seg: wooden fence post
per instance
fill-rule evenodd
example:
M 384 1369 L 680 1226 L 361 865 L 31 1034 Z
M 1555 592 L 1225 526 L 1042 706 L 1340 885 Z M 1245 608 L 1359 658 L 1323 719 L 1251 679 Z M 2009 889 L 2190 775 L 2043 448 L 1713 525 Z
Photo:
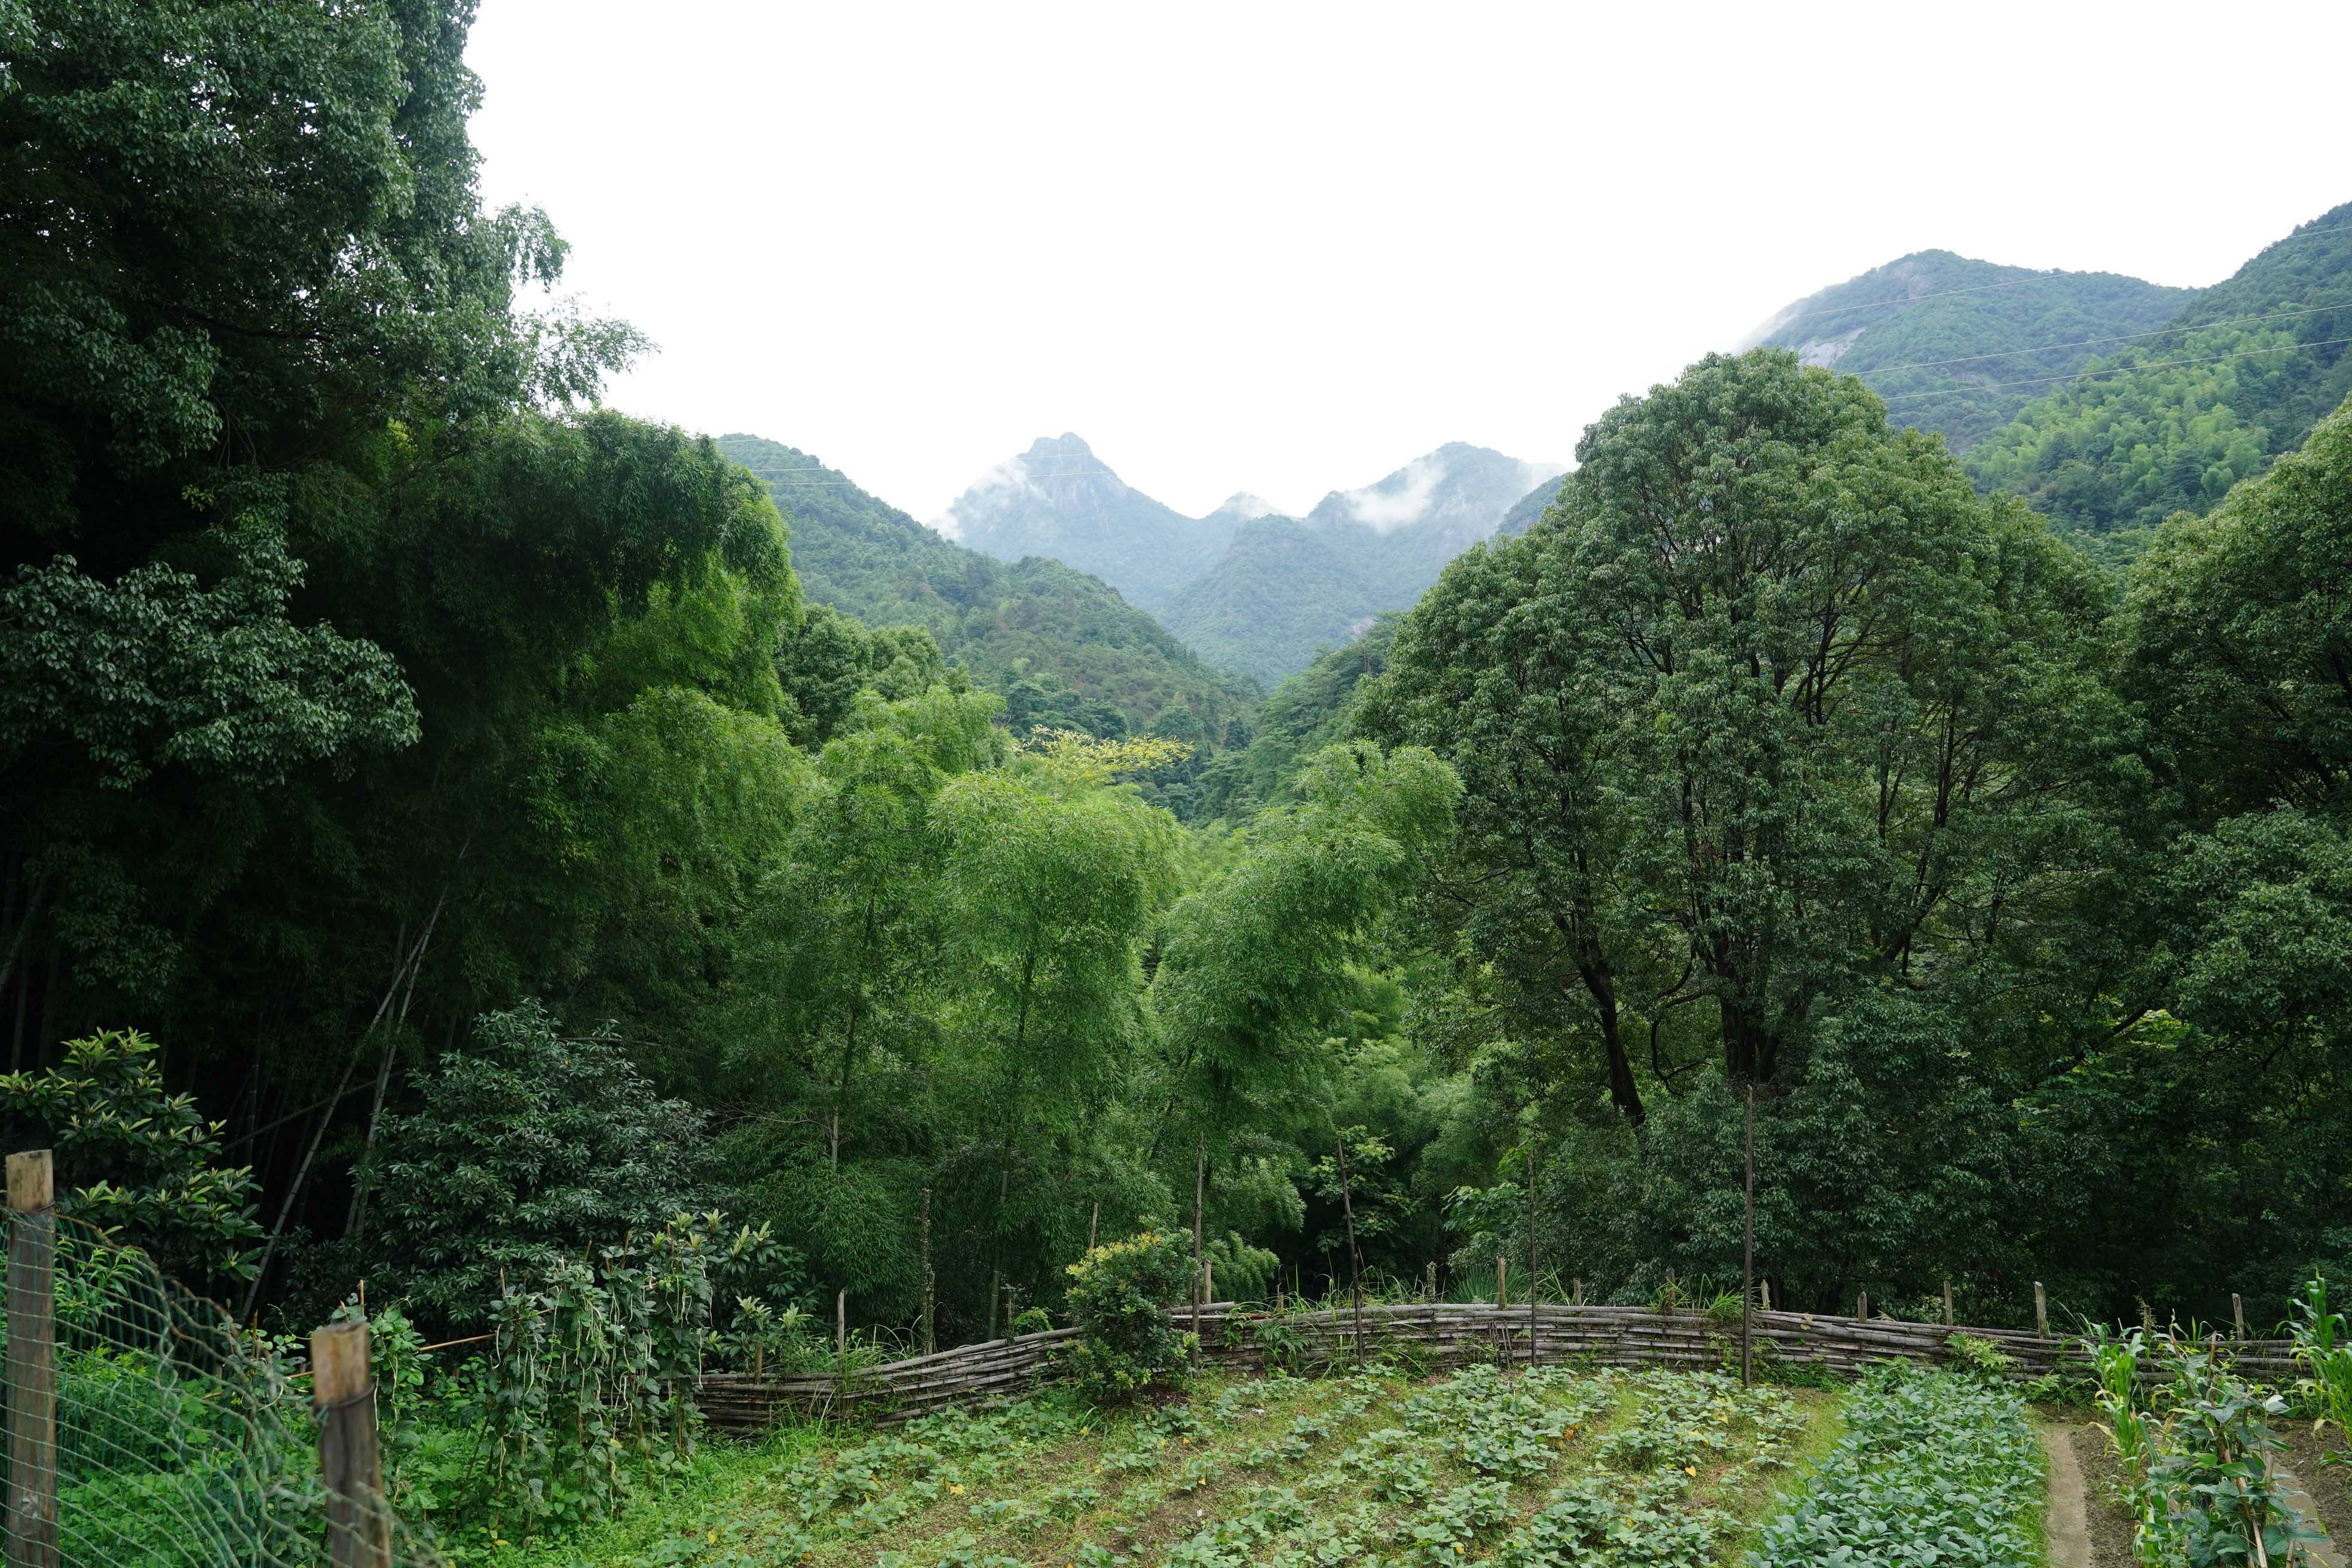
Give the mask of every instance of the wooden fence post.
M 56 1434 L 57 1353 L 54 1327 L 56 1227 L 52 1153 L 43 1150 L 9 1155 L 5 1165 L 9 1217 L 6 1282 L 6 1361 L 9 1454 L 6 1568 L 58 1568 L 60 1560 Z
M 930 1189 L 922 1189 L 919 1213 L 922 1285 L 921 1315 L 923 1353 L 927 1355 L 936 1352 L 935 1326 L 935 1280 L 930 1256 Z
M 1572 1281 L 1572 1305 L 1580 1308 L 1584 1305 L 1584 1291 L 1582 1280 L 1579 1278 Z
M 1946 1328 L 1955 1327 L 1955 1314 L 1953 1288 L 1950 1280 L 1948 1279 L 1943 1281 L 1943 1321 Z
M 1215 1301 L 1213 1281 L 1213 1259 L 1204 1258 L 1202 1264 L 1202 1292 L 1206 1304 L 1213 1305 Z
M 1498 1311 L 1507 1309 L 1507 1256 L 1498 1254 L 1496 1260 L 1496 1300 Z
M 1759 1295 L 1759 1310 L 1769 1312 L 1772 1310 L 1769 1279 L 1758 1280 L 1758 1288 Z
M 1433 1305 L 1437 1300 L 1437 1263 L 1433 1260 L 1428 1263 L 1426 1271 L 1425 1300 Z
M 2248 1337 L 2242 1304 L 2242 1294 L 2232 1292 L 2233 1318 L 2237 1339 L 2243 1342 Z
M 320 1475 L 328 1494 L 330 1560 L 335 1568 L 388 1568 L 391 1561 L 390 1520 L 383 1502 L 381 1454 L 372 1380 L 370 1331 L 364 1321 L 334 1323 L 315 1331 L 310 1338 L 314 1407 L 318 1415 Z
M 1869 1319 L 1869 1311 L 1868 1298 L 1866 1290 L 1858 1291 L 1856 1317 L 1859 1321 L 1867 1322 Z
M 2039 1336 L 2046 1338 L 2049 1334 L 2046 1295 L 2042 1282 L 2036 1280 L 2033 1285 L 2036 1327 L 2036 1331 Z

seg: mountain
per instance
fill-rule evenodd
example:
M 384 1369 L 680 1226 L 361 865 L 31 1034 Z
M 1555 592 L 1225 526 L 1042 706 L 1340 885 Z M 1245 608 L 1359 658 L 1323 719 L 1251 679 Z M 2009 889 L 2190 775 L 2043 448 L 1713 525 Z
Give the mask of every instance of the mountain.
M 1528 463 L 1485 447 L 1450 442 L 1367 487 L 1330 492 L 1301 520 L 1263 518 L 1243 524 L 1221 560 L 1171 597 L 1161 613 L 1163 622 L 1212 661 L 1273 684 L 1307 668 L 1318 649 L 1347 643 L 1383 611 L 1409 606 L 1436 578 L 1445 563 L 1471 544 L 1492 536 L 1515 506 L 1536 491 L 1550 491 L 1560 466 Z
M 1057 438 L 1038 438 L 1027 451 L 991 469 L 954 500 L 933 526 L 971 550 L 1008 563 L 1039 556 L 1092 574 L 1118 588 L 1130 603 L 1155 611 L 1222 554 L 1244 518 L 1222 510 L 1204 520 L 1190 519 L 1125 484 L 1076 434 L 1066 434 Z M 1234 501 L 1254 502 L 1255 498 L 1236 496 Z
M 2038 271 L 1966 258 L 1946 250 L 1927 250 L 1909 255 L 1785 307 L 1739 346 L 1768 344 L 1793 349 L 1808 363 L 1855 374 L 1885 399 L 1895 420 L 1941 432 L 1955 451 L 1967 451 L 2060 379 L 2083 370 L 2107 341 L 2163 327 L 2197 296 L 2195 290 L 2167 288 L 2116 274 Z
M 2206 511 L 2236 482 L 2266 469 L 2275 457 L 2297 445 L 2352 389 L 2352 203 L 2316 217 L 2261 252 L 2229 279 L 2200 293 L 2157 334 L 2115 349 L 2088 364 L 2084 375 L 2039 395 L 1969 453 L 1966 465 L 1980 488 L 2015 492 L 2070 531 L 2105 539 L 2106 551 L 2129 555 L 2147 531 L 2176 510 Z
M 1547 480 L 1532 489 L 1507 511 L 1496 531 L 1497 536 L 1515 536 L 1525 532 L 1556 500 L 1561 488 L 1560 484 Z
M 1161 613 L 1164 624 L 1216 667 L 1245 672 L 1269 687 L 1305 667 L 1325 647 L 1347 641 L 1388 604 L 1357 555 L 1326 531 L 1294 518 L 1269 517 L 1244 524 L 1216 567 L 1180 590 Z
M 875 626 L 917 625 L 929 628 L 946 657 L 962 662 L 979 685 L 1006 695 L 1010 720 L 1020 730 L 1041 724 L 1081 728 L 1098 734 L 1158 732 L 1214 749 L 1240 736 L 1255 695 L 1208 665 L 1162 626 L 1101 581 L 1048 559 L 1003 563 L 950 542 L 805 453 L 758 437 L 735 433 L 719 438 L 721 450 L 763 480 L 790 525 L 793 558 L 805 595 Z

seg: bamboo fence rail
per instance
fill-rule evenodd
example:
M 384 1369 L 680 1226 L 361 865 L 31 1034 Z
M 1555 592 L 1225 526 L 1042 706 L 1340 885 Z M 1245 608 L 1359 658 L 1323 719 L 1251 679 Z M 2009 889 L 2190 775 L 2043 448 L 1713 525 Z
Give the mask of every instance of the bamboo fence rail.
M 1405 1303 L 1361 1308 L 1363 1352 L 1437 1366 L 1500 1360 L 1528 1363 L 1552 1363 L 1576 1359 L 1616 1367 L 1737 1368 L 1740 1323 L 1689 1310 L 1668 1313 L 1644 1307 Z M 720 1428 L 760 1429 L 789 1413 L 867 1413 L 891 1422 L 949 1405 L 1008 1398 L 1052 1382 L 1061 1374 L 1057 1348 L 1076 1335 L 1063 1328 L 959 1347 L 884 1364 L 789 1376 L 707 1375 L 698 1399 L 708 1420 Z M 1960 1332 L 1991 1342 L 2016 1363 L 2008 1375 L 2019 1382 L 2053 1373 L 2089 1376 L 2087 1351 L 2082 1339 L 2016 1331 L 1782 1311 L 1757 1311 L 1750 1322 L 1759 1363 L 1816 1367 L 1849 1376 L 1881 1360 L 1948 1363 L 1950 1336 Z M 1273 1314 L 1225 1301 L 1202 1305 L 1199 1316 L 1203 1360 L 1246 1370 L 1265 1370 L 1269 1356 L 1257 1331 Z M 1359 1321 L 1353 1309 L 1339 1307 L 1282 1314 L 1287 1357 L 1310 1366 L 1344 1363 L 1355 1355 Z M 2294 1375 L 2291 1341 L 2221 1340 L 2242 1371 L 2257 1379 L 2279 1383 Z M 1190 1305 L 1170 1310 L 1180 1327 L 1192 1328 Z

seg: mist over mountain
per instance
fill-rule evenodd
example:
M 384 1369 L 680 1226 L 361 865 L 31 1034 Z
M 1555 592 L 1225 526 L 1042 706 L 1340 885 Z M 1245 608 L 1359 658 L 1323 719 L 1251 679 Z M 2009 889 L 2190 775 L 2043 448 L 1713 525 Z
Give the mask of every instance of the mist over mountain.
M 1210 662 L 1272 684 L 1306 667 L 1319 648 L 1345 642 L 1381 611 L 1411 605 L 1460 550 L 1494 534 L 1514 505 L 1565 471 L 1559 464 L 1529 462 L 1468 443 L 1448 443 L 1370 484 L 1329 492 L 1303 518 L 1285 517 L 1260 497 L 1239 491 L 1205 517 L 1191 519 L 1127 485 L 1076 435 L 1039 441 L 969 486 L 936 523 L 941 533 L 999 561 L 1046 557 L 1098 576 L 1149 611 Z
M 1222 509 L 1206 519 L 1192 520 L 1128 485 L 1075 434 L 1039 438 L 1026 451 L 989 470 L 961 494 L 931 525 L 941 534 L 983 554 L 1012 563 L 1032 556 L 1055 560 L 1111 584 L 1133 605 L 1157 611 L 1181 585 L 1204 572 L 1223 552 L 1244 517 Z M 1226 505 L 1256 503 L 1255 497 L 1237 496 Z

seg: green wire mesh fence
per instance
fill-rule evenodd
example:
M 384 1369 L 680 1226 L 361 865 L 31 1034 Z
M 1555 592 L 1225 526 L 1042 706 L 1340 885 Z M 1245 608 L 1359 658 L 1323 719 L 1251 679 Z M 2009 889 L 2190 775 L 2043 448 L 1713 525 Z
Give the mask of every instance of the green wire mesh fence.
M 375 1434 L 362 1337 L 351 1388 L 324 1416 L 314 1411 L 307 1373 L 290 1373 L 287 1345 L 247 1331 L 160 1274 L 147 1256 L 54 1212 L 48 1202 L 47 1155 L 17 1155 L 9 1160 L 5 1300 L 5 1568 L 386 1568 L 441 1562 L 426 1544 L 411 1537 L 366 1481 Z

